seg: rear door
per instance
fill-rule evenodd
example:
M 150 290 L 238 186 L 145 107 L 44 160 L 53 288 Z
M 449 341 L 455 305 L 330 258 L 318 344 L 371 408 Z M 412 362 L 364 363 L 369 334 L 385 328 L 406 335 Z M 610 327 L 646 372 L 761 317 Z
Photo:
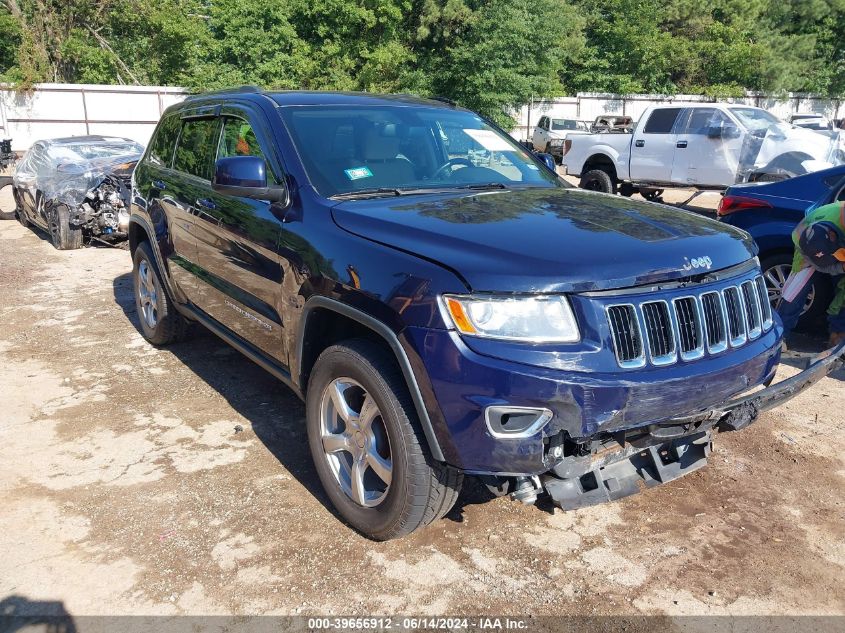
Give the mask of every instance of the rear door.
M 676 123 L 683 108 L 675 107 L 662 107 L 653 109 L 644 124 L 637 126 L 634 132 L 631 147 L 630 170 L 631 180 L 637 181 L 666 183 L 671 182 L 677 140 Z
M 685 110 L 679 122 L 672 181 L 702 186 L 727 186 L 735 183 L 742 141 L 739 135 L 728 134 L 716 135 L 715 130 L 737 129 L 737 127 L 722 111 L 714 107 L 696 107 Z
M 287 366 L 286 352 L 283 348 L 281 306 L 282 270 L 278 247 L 283 233 L 283 211 L 276 203 L 216 193 L 209 185 L 195 200 L 197 242 L 202 273 L 200 277 L 200 306 L 203 311 L 230 330 Z M 221 132 L 216 146 L 216 158 L 253 155 L 263 157 L 267 165 L 268 184 L 283 183 L 281 163 L 274 150 L 273 138 L 263 114 L 249 106 L 225 105 L 221 111 L 219 121 Z

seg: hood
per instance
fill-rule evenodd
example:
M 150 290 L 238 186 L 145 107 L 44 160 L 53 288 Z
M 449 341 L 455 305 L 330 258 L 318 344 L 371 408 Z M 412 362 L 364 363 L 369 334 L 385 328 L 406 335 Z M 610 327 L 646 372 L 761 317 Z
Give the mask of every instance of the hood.
M 816 164 L 806 166 L 807 171 L 815 171 L 830 167 L 839 162 L 835 160 L 836 154 L 841 145 L 839 132 L 816 131 L 784 124 L 779 126 L 772 126 L 762 138 L 762 143 L 755 163 L 756 167 L 764 167 L 778 157 L 788 153 L 807 154 Z
M 610 289 L 678 279 L 743 263 L 757 253 L 750 236 L 727 225 L 675 208 L 572 188 L 551 188 L 387 198 L 341 202 L 331 210 L 337 225 L 354 234 L 434 261 L 456 272 L 474 292 L 566 292 Z

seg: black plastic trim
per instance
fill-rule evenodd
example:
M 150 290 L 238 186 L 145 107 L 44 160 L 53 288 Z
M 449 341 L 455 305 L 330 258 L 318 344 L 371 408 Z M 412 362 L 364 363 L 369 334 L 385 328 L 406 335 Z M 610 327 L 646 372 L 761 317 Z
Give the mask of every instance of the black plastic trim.
M 396 334 L 383 323 L 370 315 L 341 302 L 322 296 L 315 296 L 308 299 L 304 307 L 297 339 L 293 370 L 292 374 L 301 380 L 301 362 L 308 316 L 311 311 L 318 308 L 327 309 L 352 319 L 376 333 L 387 342 L 394 354 L 401 369 L 410 392 L 433 458 L 438 461 L 446 462 L 438 442 L 417 381 L 409 360 Z

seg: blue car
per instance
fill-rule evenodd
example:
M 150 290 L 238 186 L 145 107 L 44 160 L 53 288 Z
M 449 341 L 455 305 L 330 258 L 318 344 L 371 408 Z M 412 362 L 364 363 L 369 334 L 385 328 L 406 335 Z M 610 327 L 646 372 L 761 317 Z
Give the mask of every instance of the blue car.
M 808 211 L 831 202 L 845 200 L 845 165 L 832 168 L 772 183 L 746 183 L 734 185 L 727 189 L 717 211 L 719 220 L 744 230 L 751 234 L 759 248 L 759 255 L 771 302 L 775 310 L 780 305 L 782 287 L 790 272 L 794 248 L 791 233 Z M 816 280 L 798 325 L 801 330 L 812 331 L 826 328 L 825 314 L 833 295 L 833 286 L 826 278 Z
M 777 405 L 838 366 L 845 343 L 793 379 L 769 386 L 779 363 L 783 327 L 770 308 L 753 241 L 747 234 L 709 219 L 659 205 L 573 188 L 547 165 L 482 116 L 450 104 L 408 96 L 313 92 L 270 92 L 247 88 L 189 97 L 164 114 L 133 177 L 129 238 L 139 330 L 151 344 L 166 345 L 187 338 L 190 323 L 201 324 L 271 373 L 306 402 L 302 427 L 320 480 L 338 515 L 367 536 L 381 540 L 402 536 L 444 516 L 456 502 L 464 475 L 480 477 L 491 490 L 531 504 L 542 495 L 565 509 L 615 499 L 675 479 L 706 464 L 714 433 L 747 428 L 761 410 Z M 299 441 L 283 433 L 280 442 Z

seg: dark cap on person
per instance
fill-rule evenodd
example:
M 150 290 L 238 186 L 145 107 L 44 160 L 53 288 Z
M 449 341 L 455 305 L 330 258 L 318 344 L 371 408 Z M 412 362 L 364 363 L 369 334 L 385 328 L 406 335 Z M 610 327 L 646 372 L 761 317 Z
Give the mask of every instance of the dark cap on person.
M 811 262 L 815 267 L 824 268 L 845 264 L 845 243 L 835 225 L 829 222 L 818 222 L 807 227 L 802 233 L 799 239 L 799 247 L 802 252 Z

